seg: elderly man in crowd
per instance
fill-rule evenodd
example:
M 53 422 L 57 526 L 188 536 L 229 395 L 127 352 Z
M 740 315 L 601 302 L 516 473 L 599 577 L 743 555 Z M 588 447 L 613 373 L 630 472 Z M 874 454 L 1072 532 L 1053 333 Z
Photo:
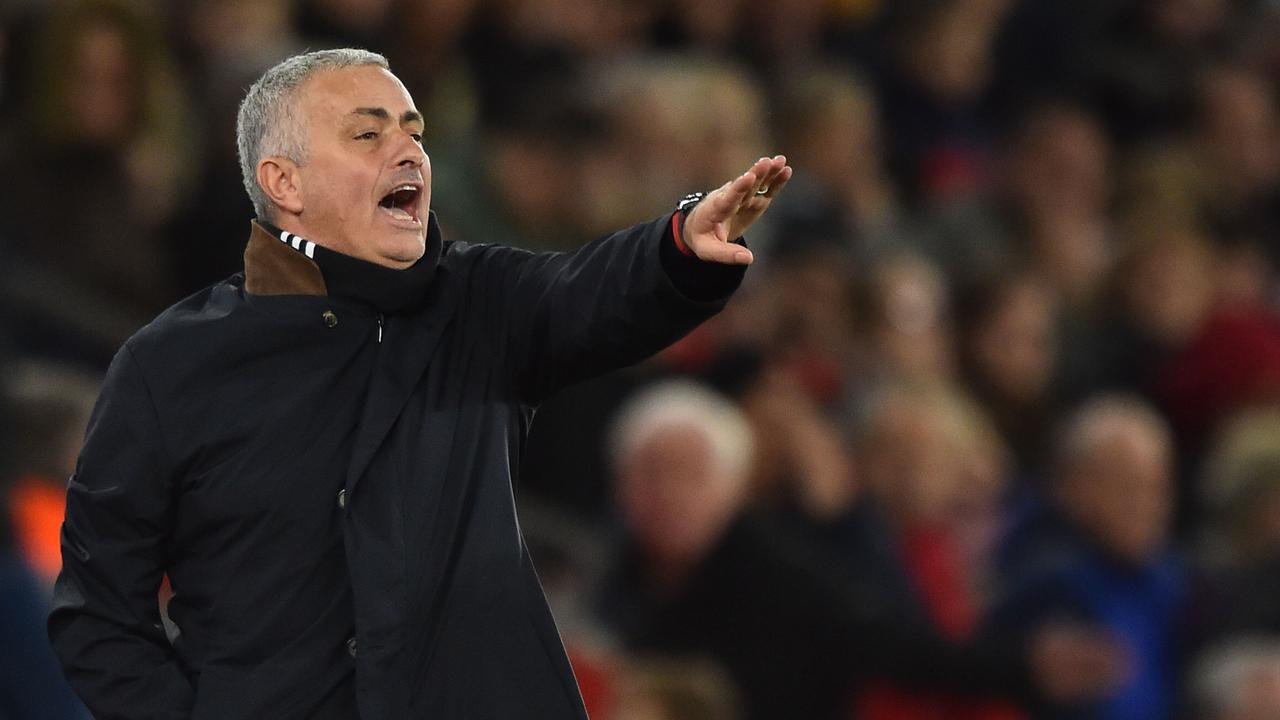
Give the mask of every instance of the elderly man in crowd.
M 1009 593 L 993 621 L 1013 627 L 1043 622 L 1088 621 L 1108 630 L 1126 649 L 1127 679 L 1106 697 L 1091 703 L 1059 703 L 1051 710 L 1063 717 L 1130 718 L 1166 718 L 1171 713 L 1180 656 L 1179 626 L 1185 618 L 1186 584 L 1182 563 L 1171 547 L 1170 527 L 1173 504 L 1173 444 L 1167 423 L 1147 403 L 1123 396 L 1101 396 L 1086 403 L 1071 417 L 1058 443 L 1047 507 L 1029 515 L 1011 535 L 1004 569 Z
M 258 212 L 245 251 L 245 271 L 179 302 L 128 341 L 112 363 L 69 488 L 50 637 L 73 686 L 98 718 L 582 718 L 586 713 L 517 523 L 511 491 L 533 405 L 565 384 L 642 359 L 682 336 L 722 307 L 753 258 L 738 240 L 792 175 L 784 157 L 764 158 L 704 198 L 690 197 L 673 213 L 600 239 L 572 253 L 535 254 L 509 248 L 444 242 L 430 211 L 431 167 L 420 140 L 425 121 L 383 57 L 362 50 L 327 50 L 294 57 L 271 69 L 250 88 L 239 113 L 238 136 L 244 182 Z M 165 636 L 156 595 L 166 575 L 174 592 L 167 608 L 177 633 Z
M 1112 691 L 1122 678 L 1113 643 L 1088 626 L 1035 626 L 1025 636 L 950 637 L 904 613 L 901 596 L 866 562 L 864 572 L 846 574 L 839 559 L 752 507 L 751 464 L 758 444 L 742 413 L 727 400 L 689 381 L 668 381 L 644 390 L 623 407 L 613 429 L 613 458 L 618 476 L 617 496 L 627 530 L 615 564 L 598 597 L 601 617 L 631 651 L 679 656 L 706 656 L 722 665 L 743 699 L 744 718 L 906 717 L 889 712 L 933 712 L 932 717 L 1002 717 L 1010 711 L 1003 703 L 984 703 L 992 699 L 1032 702 L 1093 700 Z M 871 681 L 887 682 L 926 701 L 911 705 L 850 705 L 855 691 Z

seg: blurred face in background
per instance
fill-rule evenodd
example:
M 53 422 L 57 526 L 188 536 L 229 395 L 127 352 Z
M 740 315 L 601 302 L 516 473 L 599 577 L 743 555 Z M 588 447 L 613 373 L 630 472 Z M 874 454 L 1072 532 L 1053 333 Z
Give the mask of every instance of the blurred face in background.
M 968 339 L 968 350 L 971 364 L 983 383 L 1002 397 L 1019 405 L 1036 403 L 1044 399 L 1049 391 L 1054 369 L 1057 344 L 1053 299 L 1045 287 L 1027 275 L 1014 281 L 1005 287 L 995 291 L 998 295 L 986 317 L 979 321 Z
M 406 89 L 393 74 L 378 66 L 362 66 L 319 72 L 306 81 L 296 97 L 306 129 L 306 158 L 298 167 L 298 212 L 292 217 L 298 234 L 312 238 L 340 252 L 389 267 L 406 268 L 424 254 L 431 187 L 430 163 L 419 141 L 424 126 Z M 408 184 L 415 189 L 399 192 L 395 189 Z
M 1027 225 L 1034 266 L 1069 301 L 1086 305 L 1102 282 L 1110 261 L 1108 206 L 1112 190 L 1109 176 L 1110 147 L 1098 120 L 1080 109 L 1068 106 L 1050 106 L 1037 111 L 1021 129 L 1005 162 L 1004 190 Z
M 137 123 L 139 90 L 137 86 L 137 71 L 123 29 L 100 20 L 84 28 L 74 42 L 66 69 L 68 76 L 66 101 L 74 120 L 72 125 L 83 139 L 99 145 L 115 145 L 128 139 Z
M 876 308 L 873 337 L 878 362 L 887 373 L 902 377 L 925 381 L 936 381 L 950 376 L 952 368 L 951 334 L 946 315 L 947 289 L 944 278 L 929 262 L 918 258 L 900 258 L 888 261 L 873 271 L 873 304 Z
M 995 35 L 1010 5 L 1009 0 L 956 0 L 939 9 L 926 12 L 919 26 L 908 31 L 905 47 L 905 65 L 916 80 L 940 99 L 947 101 L 966 102 L 973 100 L 986 88 L 990 80 L 993 65 L 992 48 Z
M 1128 312 L 1134 324 L 1163 344 L 1176 347 L 1190 340 L 1201 327 L 1210 309 L 1214 291 L 1213 256 L 1209 248 L 1198 238 L 1177 229 L 1171 229 L 1162 236 L 1155 236 L 1133 254 L 1120 276 Z
M 1239 194 L 1239 200 L 1248 201 L 1256 194 L 1271 188 L 1280 173 L 1280 129 L 1277 125 L 1277 114 L 1272 92 L 1265 77 L 1243 69 L 1223 68 L 1206 73 L 1201 82 L 1200 99 L 1199 139 L 1202 150 L 1223 189 Z
M 1240 683 L 1238 701 L 1233 709 L 1224 715 L 1222 720 L 1272 720 L 1280 715 L 1280 662 L 1273 662 L 1265 666 L 1254 669 Z
M 945 530 L 965 557 L 979 563 L 997 537 L 1000 504 L 1005 485 L 1006 457 L 987 419 L 959 396 L 943 391 L 896 390 L 878 399 L 870 432 L 862 442 L 866 488 L 886 512 L 890 521 L 902 532 L 917 529 Z
M 833 71 L 821 72 L 805 71 L 792 81 L 794 93 L 789 101 L 799 111 L 786 131 L 785 141 L 795 165 L 834 193 L 839 203 L 868 204 L 865 185 L 881 182 L 883 172 L 879 109 L 875 97 L 862 81 L 850 73 Z M 860 219 L 877 216 L 878 207 L 855 207 Z
M 1020 132 L 1007 162 L 1008 188 L 1024 210 L 1033 217 L 1060 213 L 1089 214 L 1105 210 L 1109 188 L 1108 172 L 1109 146 L 1101 128 L 1095 119 L 1079 109 L 1064 106 L 1046 108 L 1033 116 Z
M 702 59 L 684 58 L 627 62 L 601 72 L 594 82 L 608 139 L 569 165 L 568 171 L 582 173 L 581 189 L 574 198 L 574 214 L 582 214 L 585 205 L 593 235 L 633 221 L 635 217 L 655 214 L 670 206 L 670 187 L 713 188 L 741 172 L 741 167 L 756 160 L 767 145 L 762 93 L 755 80 L 732 65 Z M 702 112 L 704 106 L 717 107 L 717 113 Z M 566 163 L 560 162 L 556 170 L 564 174 Z M 688 102 L 687 98 L 699 98 L 697 103 Z
M 898 394 L 892 394 L 882 399 L 872 431 L 864 445 L 866 486 L 899 528 L 939 526 L 948 519 L 965 471 L 962 463 L 957 462 L 944 431 L 944 419 L 934 406 L 917 398 Z
M 1117 558 L 1142 566 L 1151 559 L 1166 545 L 1173 501 L 1171 448 L 1166 433 L 1137 418 L 1113 414 L 1092 419 L 1075 458 L 1068 461 L 1060 477 L 1059 496 L 1068 515 L 1101 546 Z
M 687 565 L 697 562 L 714 543 L 741 505 L 746 489 L 746 478 L 735 475 L 717 461 L 710 439 L 693 424 L 673 424 L 651 432 L 619 465 L 620 501 L 629 527 L 640 546 L 651 559 L 665 565 Z

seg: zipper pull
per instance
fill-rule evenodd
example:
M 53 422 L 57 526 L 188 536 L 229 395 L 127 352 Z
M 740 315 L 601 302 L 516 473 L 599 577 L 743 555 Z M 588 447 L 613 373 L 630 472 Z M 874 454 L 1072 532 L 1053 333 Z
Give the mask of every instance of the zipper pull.
M 376 317 L 377 327 L 377 341 L 379 344 L 382 343 L 384 320 L 384 316 L 379 312 Z

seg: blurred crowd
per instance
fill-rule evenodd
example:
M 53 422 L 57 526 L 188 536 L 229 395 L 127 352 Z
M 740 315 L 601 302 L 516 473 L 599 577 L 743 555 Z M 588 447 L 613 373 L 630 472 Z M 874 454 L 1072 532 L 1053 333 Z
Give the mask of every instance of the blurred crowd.
M 517 494 L 524 529 L 592 715 L 597 720 L 1143 718 L 1258 720 L 1280 718 L 1280 2 L 1252 0 L 0 0 L 0 439 L 0 718 L 80 718 L 44 640 L 43 609 L 57 568 L 61 504 L 102 370 L 122 341 L 169 303 L 238 271 L 252 213 L 235 160 L 234 113 L 246 86 L 271 64 L 306 47 L 359 46 L 386 53 L 427 119 L 425 142 L 433 167 L 433 205 L 447 238 L 567 251 L 610 229 L 670 212 L 683 193 L 719 186 L 763 154 L 785 153 L 797 174 L 749 241 L 758 261 L 725 312 L 649 363 L 571 388 L 538 409 Z

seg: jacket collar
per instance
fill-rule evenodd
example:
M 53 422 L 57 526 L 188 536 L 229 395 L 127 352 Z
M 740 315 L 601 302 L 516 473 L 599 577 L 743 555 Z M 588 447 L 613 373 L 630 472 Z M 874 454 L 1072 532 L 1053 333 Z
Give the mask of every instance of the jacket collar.
M 315 295 L 348 298 L 366 303 L 383 312 L 396 313 L 421 307 L 424 303 L 441 254 L 442 238 L 434 212 L 429 212 L 425 254 L 418 262 L 406 269 L 399 270 L 364 261 L 332 250 L 282 230 L 262 220 L 251 222 L 251 234 L 244 253 L 246 291 L 255 295 Z

